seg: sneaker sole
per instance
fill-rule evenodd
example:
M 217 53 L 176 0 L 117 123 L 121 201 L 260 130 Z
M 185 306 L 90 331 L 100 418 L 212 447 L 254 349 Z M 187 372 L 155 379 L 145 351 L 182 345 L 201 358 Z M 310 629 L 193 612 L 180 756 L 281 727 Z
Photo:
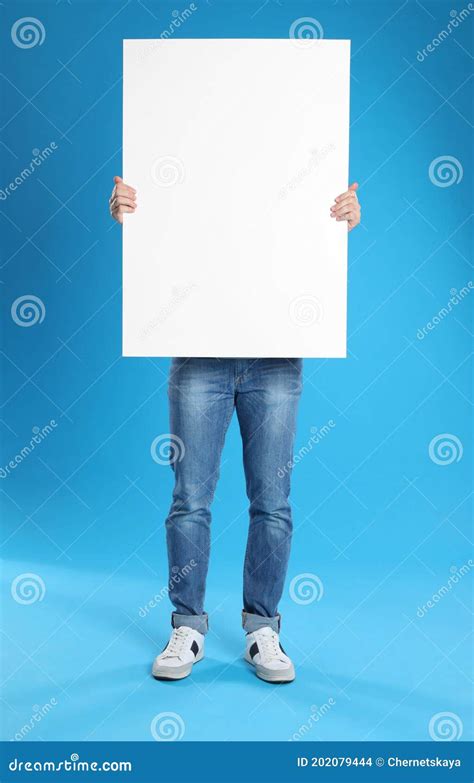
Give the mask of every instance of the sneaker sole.
M 246 658 L 245 657 L 246 662 L 250 665 L 255 672 L 256 676 L 265 681 L 270 683 L 279 684 L 289 683 L 294 681 L 296 676 L 293 665 L 290 669 L 283 671 L 278 671 L 270 670 L 253 663 Z
M 183 679 L 190 675 L 191 672 L 194 665 L 203 659 L 204 655 L 199 656 L 194 662 L 172 669 L 169 667 L 164 667 L 153 669 L 152 674 L 153 678 L 160 681 L 173 681 Z

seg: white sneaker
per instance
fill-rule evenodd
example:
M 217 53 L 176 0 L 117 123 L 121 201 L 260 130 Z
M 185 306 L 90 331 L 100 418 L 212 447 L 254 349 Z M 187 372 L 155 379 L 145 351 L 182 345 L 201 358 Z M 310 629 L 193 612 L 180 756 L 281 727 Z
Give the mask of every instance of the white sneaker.
M 268 625 L 253 632 L 247 634 L 247 644 L 245 656 L 245 660 L 255 668 L 257 676 L 266 681 L 277 683 L 292 682 L 295 678 L 295 671 L 291 660 L 285 653 L 280 643 L 278 634 Z
M 154 659 L 152 674 L 155 679 L 164 680 L 174 680 L 181 679 L 189 675 L 194 664 L 204 658 L 204 636 L 198 631 L 187 626 L 181 626 L 173 629 L 169 642 L 161 653 Z

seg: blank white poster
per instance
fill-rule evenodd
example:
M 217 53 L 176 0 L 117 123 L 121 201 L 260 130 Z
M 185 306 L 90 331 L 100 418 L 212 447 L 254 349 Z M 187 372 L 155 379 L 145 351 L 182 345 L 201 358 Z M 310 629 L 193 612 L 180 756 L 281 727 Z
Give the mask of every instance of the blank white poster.
M 123 352 L 124 356 L 227 357 L 346 357 L 347 224 L 330 218 L 330 205 L 348 187 L 350 41 L 285 39 L 236 39 L 124 40 L 124 85 L 123 180 L 137 189 L 137 211 L 125 216 L 123 234 Z

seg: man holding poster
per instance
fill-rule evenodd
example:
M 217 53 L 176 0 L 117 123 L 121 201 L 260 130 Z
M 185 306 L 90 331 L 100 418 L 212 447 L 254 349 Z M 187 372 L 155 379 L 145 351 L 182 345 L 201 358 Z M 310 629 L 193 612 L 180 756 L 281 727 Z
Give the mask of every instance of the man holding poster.
M 335 192 L 345 189 L 348 178 L 350 41 L 338 40 L 297 41 L 290 39 L 124 39 L 124 101 L 123 152 L 124 180 L 117 176 L 110 201 L 111 215 L 121 224 L 126 213 L 123 236 L 123 356 L 173 356 L 169 381 L 171 461 L 175 476 L 173 499 L 166 522 L 170 594 L 174 607 L 171 639 L 152 667 L 156 679 L 174 680 L 186 677 L 203 655 L 208 623 L 204 602 L 209 559 L 211 508 L 226 433 L 235 408 L 240 426 L 250 521 L 245 559 L 242 622 L 247 635 L 245 658 L 262 680 L 275 683 L 293 681 L 295 668 L 279 642 L 280 618 L 278 610 L 289 560 L 292 526 L 289 493 L 303 357 L 346 357 L 347 232 L 360 222 L 355 182 L 329 206 Z M 178 583 L 171 577 L 185 573 Z
M 278 604 L 282 594 L 290 550 L 292 527 L 291 510 L 288 501 L 290 489 L 290 470 L 280 468 L 292 464 L 297 407 L 301 389 L 302 359 L 257 359 L 177 358 L 172 361 L 169 384 L 170 430 L 182 450 L 179 458 L 171 461 L 175 476 L 173 500 L 166 522 L 171 600 L 175 609 L 172 615 L 173 630 L 169 642 L 152 664 L 155 679 L 174 680 L 185 678 L 204 654 L 204 637 L 208 629 L 208 615 L 203 611 L 210 544 L 210 508 L 219 473 L 219 465 L 226 432 L 235 407 L 242 437 L 247 492 L 250 502 L 250 522 L 244 569 L 243 627 L 246 632 L 246 659 L 261 679 L 273 683 L 291 682 L 295 677 L 294 666 L 279 642 L 280 619 Z M 346 221 L 349 232 L 360 223 L 360 207 L 356 193 L 358 185 L 354 183 L 335 199 L 329 214 L 336 221 Z M 121 224 L 125 213 L 133 214 L 137 208 L 137 192 L 116 176 L 110 202 L 111 215 Z M 174 585 L 171 576 L 184 569 L 187 576 Z

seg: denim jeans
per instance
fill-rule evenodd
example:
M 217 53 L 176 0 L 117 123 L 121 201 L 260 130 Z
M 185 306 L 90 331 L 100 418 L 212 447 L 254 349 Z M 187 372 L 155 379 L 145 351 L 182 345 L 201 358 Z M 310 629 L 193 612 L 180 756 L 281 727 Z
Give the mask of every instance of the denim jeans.
M 282 594 L 290 550 L 292 521 L 288 499 L 298 403 L 302 386 L 301 379 L 302 359 L 251 359 L 173 358 L 169 379 L 170 431 L 177 445 L 170 454 L 175 478 L 172 504 L 166 522 L 170 586 L 170 598 L 175 609 L 172 616 L 172 626 L 187 625 L 205 634 L 208 628 L 208 616 L 203 609 L 210 548 L 210 508 L 219 474 L 221 454 L 228 426 L 236 408 L 243 444 L 243 458 L 250 519 L 244 567 L 243 603 L 243 626 L 247 633 L 267 625 L 278 631 L 280 623 L 278 604 Z

